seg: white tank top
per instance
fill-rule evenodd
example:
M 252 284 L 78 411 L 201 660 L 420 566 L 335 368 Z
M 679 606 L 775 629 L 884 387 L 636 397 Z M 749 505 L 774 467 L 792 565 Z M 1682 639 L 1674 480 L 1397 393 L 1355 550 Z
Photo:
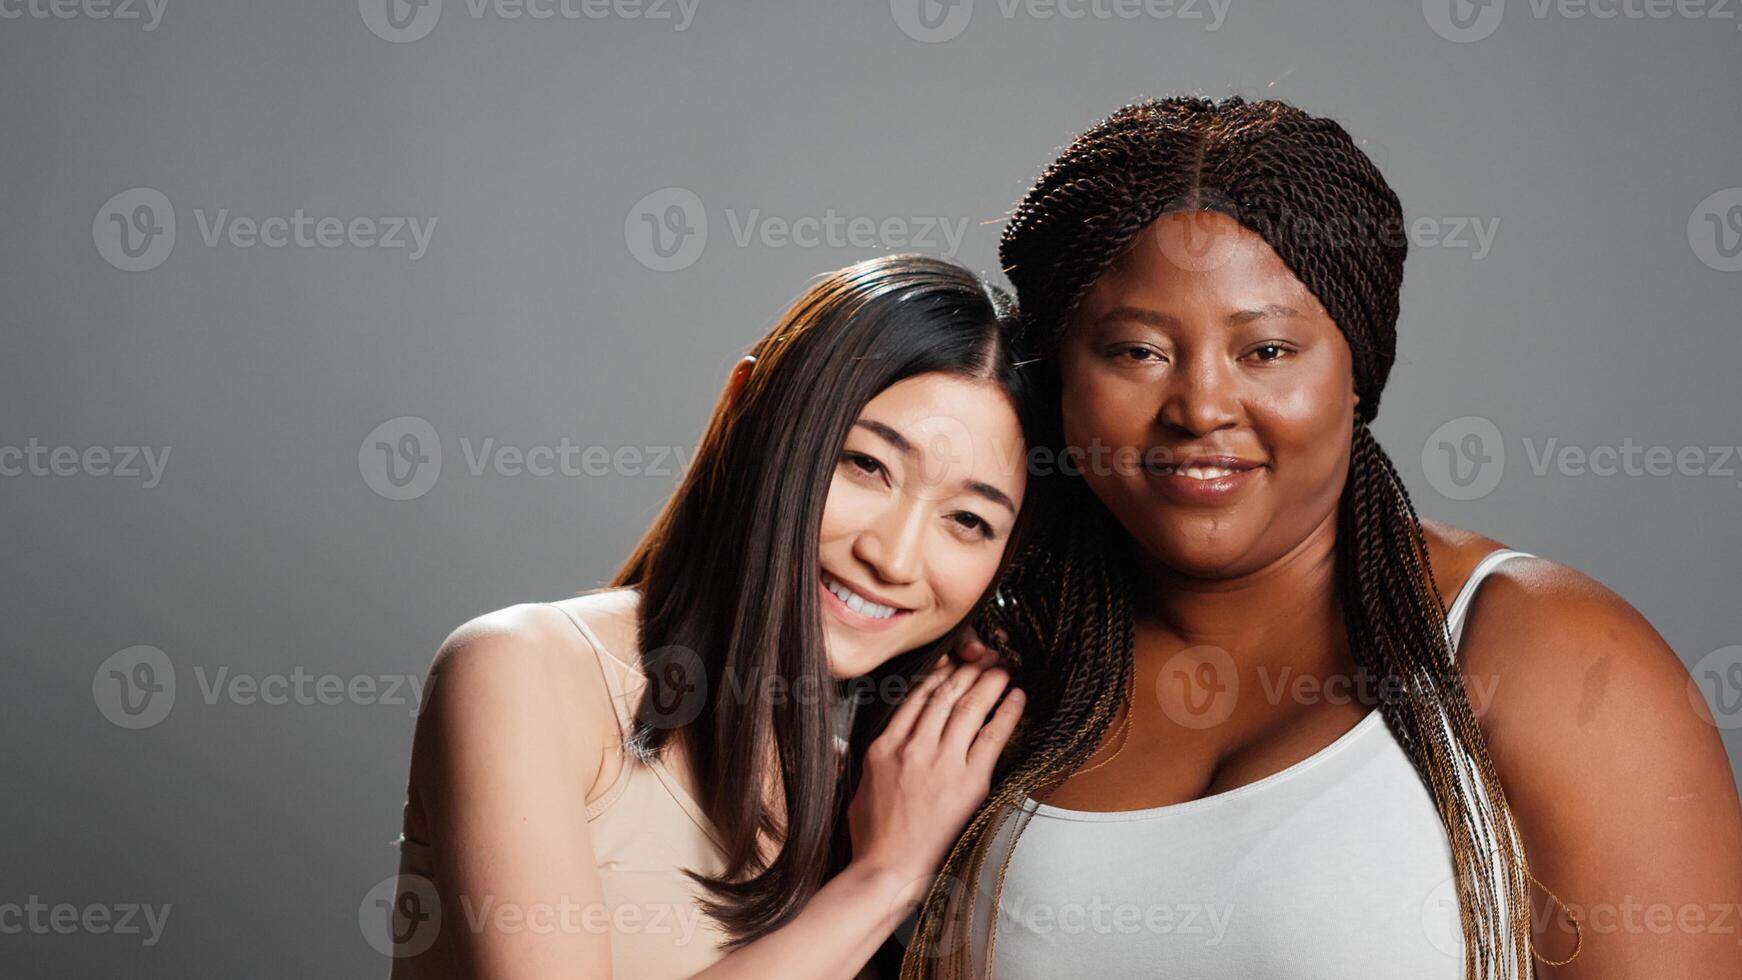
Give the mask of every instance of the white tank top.
M 1075 811 L 1029 801 L 1023 808 L 1032 815 L 1012 855 L 999 903 L 993 976 L 1001 980 L 1049 980 L 1067 975 L 1100 978 L 1173 977 L 1213 980 L 1269 977 L 1410 980 L 1462 980 L 1464 967 L 1451 846 L 1430 794 L 1376 709 L 1330 745 L 1279 772 L 1226 792 L 1155 808 L 1115 812 Z M 995 837 L 977 885 L 972 976 L 985 976 L 985 937 L 998 870 L 1014 820 L 1007 819 Z M 1500 562 L 1525 552 L 1498 548 L 1477 565 L 1447 611 L 1454 652 L 1475 588 Z

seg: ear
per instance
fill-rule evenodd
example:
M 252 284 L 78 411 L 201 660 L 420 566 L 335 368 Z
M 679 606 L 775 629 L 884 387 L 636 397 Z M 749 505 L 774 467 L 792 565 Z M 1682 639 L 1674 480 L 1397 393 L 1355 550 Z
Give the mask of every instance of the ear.
M 725 395 L 728 403 L 733 404 L 737 402 L 755 364 L 755 356 L 747 355 L 734 365 L 727 379 Z

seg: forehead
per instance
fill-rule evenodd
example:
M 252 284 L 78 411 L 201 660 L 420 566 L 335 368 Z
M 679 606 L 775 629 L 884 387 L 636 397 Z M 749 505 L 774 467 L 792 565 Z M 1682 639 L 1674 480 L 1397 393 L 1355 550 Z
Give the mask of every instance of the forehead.
M 1134 300 L 1219 302 L 1234 308 L 1282 302 L 1304 311 L 1321 309 L 1311 293 L 1263 237 L 1221 212 L 1179 212 L 1162 215 L 1140 232 L 1129 249 L 1109 266 L 1084 295 L 1084 306 L 1102 306 Z
M 982 481 L 998 487 L 1014 498 L 1021 493 L 1025 476 L 1023 438 L 1018 417 L 1008 395 L 994 383 L 938 373 L 929 373 L 907 378 L 883 390 L 866 405 L 859 418 L 880 423 L 898 432 L 930 466 L 948 466 L 952 476 Z

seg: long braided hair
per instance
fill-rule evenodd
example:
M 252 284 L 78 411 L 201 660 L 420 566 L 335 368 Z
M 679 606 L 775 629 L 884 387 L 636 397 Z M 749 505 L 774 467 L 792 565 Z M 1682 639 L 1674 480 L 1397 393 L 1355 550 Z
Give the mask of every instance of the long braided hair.
M 1019 351 L 1039 361 L 1038 389 L 1050 407 L 1041 438 L 1063 448 L 1055 351 L 1085 292 L 1155 219 L 1169 212 L 1221 211 L 1264 238 L 1337 324 L 1351 348 L 1356 407 L 1348 475 L 1339 503 L 1335 565 L 1344 623 L 1357 667 L 1382 681 L 1381 715 L 1430 792 L 1451 843 L 1468 978 L 1532 975 L 1526 858 L 1454 660 L 1445 611 L 1435 586 L 1424 532 L 1398 473 L 1370 430 L 1393 359 L 1406 243 L 1400 201 L 1341 125 L 1280 102 L 1176 97 L 1126 105 L 1073 141 L 1020 202 L 1004 232 L 999 255 L 1021 306 Z M 998 860 L 998 885 L 1023 827 L 1022 802 L 1080 769 L 1108 735 L 1132 679 L 1136 569 L 1129 537 L 1079 476 L 1058 475 L 1030 485 L 1050 511 L 1036 540 L 1016 559 L 980 622 L 982 635 L 999 637 L 1032 696 L 1030 727 L 1020 734 L 991 795 L 959 839 L 924 905 L 900 975 L 906 980 L 967 977 L 975 944 L 960 941 L 974 926 L 973 903 L 990 850 L 1007 818 L 1018 817 Z M 988 977 L 994 961 L 998 890 L 993 889 L 986 936 L 979 938 Z

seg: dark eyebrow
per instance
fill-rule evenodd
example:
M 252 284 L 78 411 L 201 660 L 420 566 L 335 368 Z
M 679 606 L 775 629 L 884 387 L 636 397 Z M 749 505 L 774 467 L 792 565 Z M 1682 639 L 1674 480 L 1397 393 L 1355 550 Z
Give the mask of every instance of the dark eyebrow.
M 1177 317 L 1157 311 L 1133 306 L 1119 306 L 1108 311 L 1093 322 L 1097 326 L 1120 320 L 1133 320 L 1147 325 L 1160 327 L 1179 326 Z M 1297 310 L 1281 304 L 1269 304 L 1255 309 L 1235 311 L 1226 318 L 1229 325 L 1239 325 L 1258 320 L 1296 317 L 1301 316 Z
M 1128 306 L 1118 306 L 1109 310 L 1094 321 L 1095 327 L 1122 320 L 1133 320 L 1147 325 L 1160 327 L 1169 326 L 1177 326 L 1179 321 L 1171 315 L 1144 308 Z
M 855 425 L 866 429 L 877 435 L 894 446 L 901 454 L 910 456 L 915 453 L 915 448 L 902 434 L 881 422 L 867 419 L 858 419 Z
M 1298 317 L 1301 315 L 1295 309 L 1279 304 L 1268 304 L 1260 309 L 1239 311 L 1228 316 L 1228 322 L 1232 325 L 1236 325 L 1263 319 L 1272 319 Z
M 868 430 L 886 441 L 905 456 L 913 457 L 917 452 L 913 444 L 900 433 L 886 424 L 870 419 L 860 419 L 855 422 L 855 426 Z M 983 497 L 1006 508 L 1014 516 L 1017 512 L 1017 507 L 1010 497 L 998 488 L 984 482 L 970 480 L 964 486 L 965 490 Z
M 966 489 L 1006 508 L 1014 516 L 1018 512 L 1014 503 L 1007 495 L 997 488 L 981 481 L 971 481 L 966 484 Z

